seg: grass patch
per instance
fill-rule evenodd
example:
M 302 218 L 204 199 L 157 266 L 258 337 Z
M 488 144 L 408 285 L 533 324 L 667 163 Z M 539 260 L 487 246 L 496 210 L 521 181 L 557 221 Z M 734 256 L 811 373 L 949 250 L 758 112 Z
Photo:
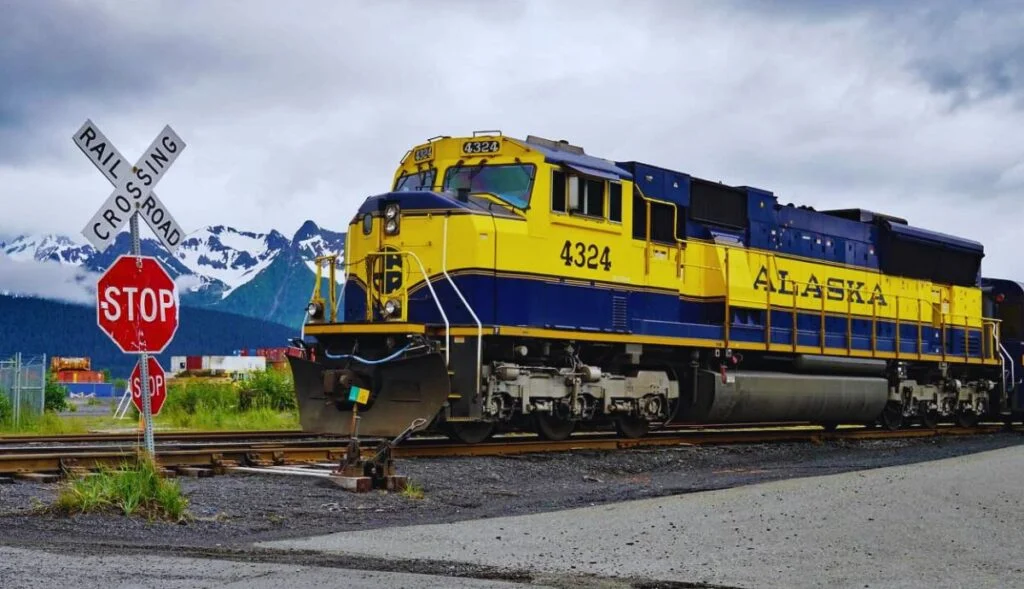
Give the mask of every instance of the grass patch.
M 159 430 L 218 431 L 294 430 L 300 427 L 295 399 L 294 385 L 289 372 L 270 369 L 253 374 L 248 380 L 234 382 L 227 378 L 183 378 L 170 381 L 167 398 L 160 414 L 154 419 L 154 427 Z M 133 404 L 124 419 L 119 420 L 109 416 L 61 416 L 51 411 L 38 415 L 22 415 L 21 423 L 16 429 L 11 422 L 11 408 L 5 395 L 0 394 L 0 433 L 38 435 L 77 434 L 96 430 L 133 428 L 140 421 L 140 414 Z M 117 408 L 116 399 L 110 404 L 112 414 Z M 85 405 L 100 403 L 98 399 L 91 399 Z
M 283 412 L 265 408 L 242 411 L 222 408 L 204 409 L 200 408 L 194 414 L 178 409 L 163 410 L 156 420 L 157 424 L 179 429 L 198 431 L 239 431 L 284 430 L 297 429 L 299 425 L 298 416 L 296 412 Z
M 138 515 L 153 519 L 179 521 L 187 517 L 188 500 L 182 493 L 178 482 L 161 477 L 159 468 L 151 458 L 140 455 L 134 464 L 125 464 L 119 469 L 102 468 L 96 473 L 73 479 L 62 486 L 53 506 L 54 511 L 69 515 L 94 512 L 120 512 L 127 516 Z
M 44 436 L 66 434 L 84 434 L 97 427 L 114 422 L 110 418 L 102 417 L 63 417 L 51 411 L 47 411 L 42 414 L 22 413 L 19 426 L 15 427 L 10 421 L 0 422 L 0 433 L 13 434 L 27 434 Z

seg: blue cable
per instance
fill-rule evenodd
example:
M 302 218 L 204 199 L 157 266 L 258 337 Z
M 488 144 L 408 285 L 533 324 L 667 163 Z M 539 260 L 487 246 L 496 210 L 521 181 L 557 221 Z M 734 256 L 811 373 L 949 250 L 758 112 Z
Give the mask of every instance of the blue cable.
M 372 365 L 382 364 L 390 361 L 396 358 L 410 348 L 412 344 L 408 344 L 388 357 L 377 360 L 370 360 L 362 358 L 353 354 L 347 354 L 333 355 L 325 350 L 324 354 L 327 358 L 334 359 L 346 359 L 351 358 L 363 364 Z

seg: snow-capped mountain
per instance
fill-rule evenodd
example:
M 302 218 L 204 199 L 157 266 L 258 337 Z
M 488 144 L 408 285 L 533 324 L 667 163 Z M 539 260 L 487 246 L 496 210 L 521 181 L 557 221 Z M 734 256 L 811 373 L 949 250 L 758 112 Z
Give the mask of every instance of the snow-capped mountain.
M 94 248 L 86 242 L 78 243 L 65 236 L 49 234 L 40 236 L 20 236 L 7 243 L 0 241 L 0 255 L 4 255 L 14 261 L 52 261 L 80 265 L 87 259 L 95 253 Z
M 204 228 L 187 236 L 173 254 L 166 252 L 154 238 L 142 238 L 141 254 L 157 257 L 171 276 L 178 282 L 183 305 L 209 307 L 289 324 L 299 323 L 314 281 L 315 257 L 327 253 L 343 254 L 345 234 L 322 229 L 314 222 L 306 221 L 291 239 L 275 230 L 264 233 L 245 231 L 222 225 Z M 118 256 L 130 252 L 130 235 L 123 231 L 111 246 L 101 254 L 86 242 L 61 235 L 23 235 L 6 242 L 0 240 L 0 291 L 16 294 L 28 294 L 81 302 L 91 299 L 97 276 Z M 61 293 L 42 292 L 39 285 L 47 275 L 63 279 Z

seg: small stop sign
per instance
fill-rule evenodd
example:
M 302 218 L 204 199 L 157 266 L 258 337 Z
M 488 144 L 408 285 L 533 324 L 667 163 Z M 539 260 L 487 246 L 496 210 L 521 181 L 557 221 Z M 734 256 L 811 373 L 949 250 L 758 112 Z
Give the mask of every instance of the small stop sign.
M 166 399 L 167 393 L 165 372 L 154 357 L 148 357 L 148 378 L 151 410 L 151 414 L 155 416 L 159 413 Z M 144 412 L 141 394 L 142 389 L 141 360 L 136 365 L 130 376 L 130 387 L 132 394 L 132 401 L 140 413 Z
M 124 255 L 119 257 L 101 277 L 97 285 L 97 319 L 99 327 L 126 353 L 161 353 L 175 335 L 179 322 L 178 292 L 175 283 L 155 257 Z

